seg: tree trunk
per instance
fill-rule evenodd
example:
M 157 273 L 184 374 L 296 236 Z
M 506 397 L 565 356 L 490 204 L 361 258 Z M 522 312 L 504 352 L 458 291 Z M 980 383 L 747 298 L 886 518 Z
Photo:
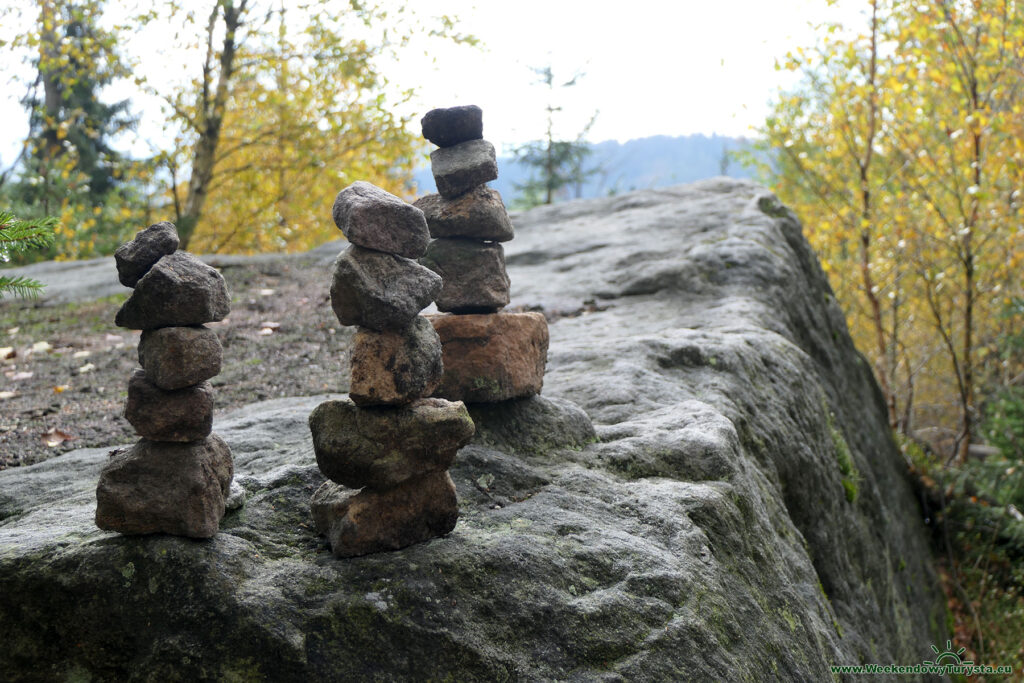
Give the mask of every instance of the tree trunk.
M 192 165 L 187 194 L 177 227 L 180 239 L 180 249 L 187 249 L 200 219 L 214 173 L 217 151 L 233 72 L 236 53 L 236 33 L 241 24 L 241 16 L 245 10 L 245 0 L 236 7 L 231 0 L 217 3 L 209 18 L 207 39 L 207 60 L 204 66 L 203 88 L 200 96 L 198 124 L 198 138 L 194 147 Z M 225 27 L 224 41 L 220 53 L 216 87 L 211 96 L 210 85 L 212 78 L 212 40 L 218 13 L 222 9 Z

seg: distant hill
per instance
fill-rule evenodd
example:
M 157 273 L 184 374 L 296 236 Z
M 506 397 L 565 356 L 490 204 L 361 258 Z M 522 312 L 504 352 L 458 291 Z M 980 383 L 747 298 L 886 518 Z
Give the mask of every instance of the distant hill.
M 750 143 L 747 139 L 721 136 L 690 135 L 677 137 L 659 136 L 636 139 L 623 143 L 608 141 L 592 144 L 593 152 L 588 161 L 589 167 L 600 169 L 587 182 L 567 193 L 563 199 L 579 197 L 588 198 L 612 195 L 639 189 L 645 189 L 690 182 L 721 175 L 727 175 L 736 178 L 751 178 L 751 172 L 735 161 L 725 157 L 726 152 L 746 148 Z M 506 204 L 514 204 L 519 194 L 517 185 L 527 182 L 530 169 L 511 157 L 499 157 L 499 178 L 489 184 L 500 192 Z M 420 194 L 437 191 L 428 166 L 418 170 L 414 176 Z

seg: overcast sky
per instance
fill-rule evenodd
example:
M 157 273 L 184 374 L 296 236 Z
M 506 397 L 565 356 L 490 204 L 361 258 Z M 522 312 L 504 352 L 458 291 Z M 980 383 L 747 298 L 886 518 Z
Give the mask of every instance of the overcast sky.
M 499 149 L 538 137 L 543 133 L 546 95 L 530 68 L 551 64 L 557 77 L 567 79 L 579 70 L 585 74 L 574 87 L 557 91 L 563 135 L 575 135 L 596 112 L 589 140 L 624 140 L 655 135 L 718 134 L 735 136 L 748 135 L 764 119 L 769 101 L 780 86 L 792 83 L 792 75 L 774 70 L 775 60 L 797 46 L 813 44 L 815 37 L 811 24 L 840 17 L 854 24 L 864 3 L 857 0 L 840 0 L 841 7 L 829 9 L 825 0 L 635 0 L 614 3 L 603 0 L 516 0 L 511 3 L 477 0 L 421 0 L 414 5 L 422 13 L 444 13 L 462 18 L 461 30 L 475 34 L 483 42 L 483 49 L 433 43 L 434 64 L 418 55 L 404 58 L 388 72 L 394 84 L 418 87 L 419 95 L 408 111 L 419 116 L 431 108 L 474 103 L 484 108 L 485 136 Z M 0 94 L 0 164 L 9 164 L 27 128 L 26 116 L 16 99 L 23 93 L 6 86 Z M 142 137 L 159 138 L 159 117 L 151 114 L 143 118 Z M 138 101 L 134 110 L 143 113 L 155 104 Z M 12 65 L 7 54 L 2 72 L 10 75 Z M 136 141 L 135 148 L 144 152 L 145 146 Z

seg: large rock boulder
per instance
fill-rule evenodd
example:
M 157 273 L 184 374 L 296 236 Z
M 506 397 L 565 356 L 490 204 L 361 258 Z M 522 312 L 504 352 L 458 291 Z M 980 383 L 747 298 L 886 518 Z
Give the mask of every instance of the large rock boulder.
M 122 537 L 94 527 L 95 485 L 107 450 L 83 449 L 37 465 L 0 473 L 0 680 L 645 680 L 832 680 L 829 664 L 913 663 L 934 657 L 930 644 L 944 642 L 944 605 L 931 566 L 924 522 L 887 429 L 885 409 L 867 363 L 854 349 L 838 306 L 795 218 L 764 190 L 747 182 L 721 180 L 538 209 L 515 218 L 517 238 L 508 249 L 513 305 L 543 308 L 553 322 L 544 396 L 473 409 L 478 431 L 450 470 L 459 496 L 459 521 L 448 535 L 400 551 L 335 560 L 313 526 L 309 497 L 325 482 L 315 463 L 306 417 L 325 397 L 275 400 L 219 416 L 215 429 L 231 447 L 246 503 L 226 515 L 216 538 L 203 542 L 168 536 Z M 593 420 L 599 440 L 593 442 L 580 408 Z

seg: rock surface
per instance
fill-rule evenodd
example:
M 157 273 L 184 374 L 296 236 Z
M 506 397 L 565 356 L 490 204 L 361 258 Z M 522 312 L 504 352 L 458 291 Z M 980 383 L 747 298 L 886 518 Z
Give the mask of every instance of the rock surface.
M 447 471 L 439 471 L 411 480 L 399 486 L 385 491 L 347 489 L 329 481 L 314 493 L 311 504 L 311 512 L 316 530 L 326 536 L 334 555 L 343 558 L 399 549 L 447 534 L 455 527 L 459 512 L 455 486 Z
M 159 222 L 139 231 L 132 240 L 122 245 L 116 250 L 114 256 L 119 280 L 125 287 L 134 287 L 137 283 L 159 259 L 176 251 L 179 245 L 179 238 L 175 226 L 168 222 Z
M 196 538 L 208 538 L 214 535 L 225 512 L 225 504 L 233 474 L 232 454 L 223 440 L 215 435 L 201 441 L 184 444 L 154 442 L 143 439 L 132 447 L 114 452 L 101 471 L 97 488 L 96 525 L 102 529 L 127 534 L 167 533 Z
M 146 330 L 169 326 L 181 326 L 198 325 L 221 320 L 230 312 L 230 299 L 224 279 L 218 271 L 187 252 L 176 252 L 159 259 L 136 284 L 134 291 L 115 316 L 115 325 L 132 329 Z
M 443 378 L 433 395 L 468 403 L 491 402 L 539 394 L 543 386 L 549 341 L 548 324 L 541 313 L 500 313 L 493 315 L 434 315 L 428 316 L 439 335 L 442 345 Z
M 429 241 L 429 233 L 422 211 L 388 192 L 367 182 L 358 181 L 339 192 L 333 205 L 332 215 L 335 222 L 349 242 L 366 248 L 414 259 L 423 255 Z
M 514 229 L 505 207 L 498 192 L 484 185 L 473 189 L 455 199 L 449 200 L 438 194 L 429 194 L 416 200 L 413 205 L 423 210 L 431 238 L 449 237 L 466 237 L 480 240 L 502 242 L 514 239 Z
M 437 310 L 447 312 L 467 313 L 492 312 L 509 304 L 510 281 L 506 270 L 503 246 L 498 243 L 487 243 L 461 238 L 441 238 L 432 241 L 420 263 L 440 275 L 444 284 L 436 299 Z
M 333 311 L 343 325 L 357 325 L 377 331 L 400 330 L 406 327 L 421 310 L 434 300 L 443 285 L 440 276 L 412 260 L 351 245 L 340 254 L 336 261 L 330 293 Z
M 407 328 L 401 331 L 377 332 L 360 328 L 353 337 L 350 358 L 351 367 L 349 396 L 357 405 L 364 406 L 408 403 L 413 400 L 428 396 L 437 388 L 443 374 L 441 342 L 431 323 L 424 316 L 417 316 Z
M 210 434 L 213 420 L 213 392 L 208 382 L 171 391 L 162 390 L 150 381 L 144 370 L 136 370 L 128 382 L 128 395 L 124 412 L 124 416 L 141 437 L 157 441 L 189 442 L 203 439 Z
M 435 398 L 416 400 L 406 406 L 359 408 L 350 400 L 328 401 L 319 405 L 308 417 L 316 459 L 321 471 L 327 478 L 351 488 L 371 487 L 377 489 L 388 489 L 431 472 L 443 471 L 450 467 L 458 450 L 472 439 L 475 428 L 464 404 Z
M 139 341 L 138 356 L 147 378 L 160 389 L 174 390 L 200 383 L 217 375 L 221 368 L 223 350 L 216 333 L 212 330 L 203 326 L 171 327 L 143 331 Z
M 447 108 L 440 108 L 429 111 L 421 120 L 422 134 L 427 140 L 440 147 L 449 147 L 464 142 L 482 138 L 483 125 L 482 120 L 482 110 L 477 105 L 466 105 Z
M 494 146 L 484 140 L 473 140 L 448 147 L 440 148 L 431 153 L 431 168 L 438 192 L 442 197 L 453 199 L 473 188 L 497 178 L 498 174 Z
M 459 496 L 459 521 L 448 536 L 394 552 L 337 561 L 312 526 L 309 498 L 324 481 L 315 464 L 306 417 L 326 396 L 266 401 L 217 418 L 216 430 L 232 448 L 246 505 L 224 516 L 220 533 L 205 543 L 169 536 L 123 537 L 94 528 L 95 488 L 108 449 L 82 449 L 33 466 L 0 471 L 0 677 L 6 680 L 523 680 L 832 680 L 829 664 L 921 662 L 946 640 L 944 603 L 930 563 L 927 529 L 886 424 L 885 409 L 867 363 L 856 353 L 826 281 L 794 218 L 765 190 L 747 182 L 722 179 L 538 209 L 516 217 L 516 237 L 507 250 L 514 306 L 543 306 L 553 320 L 545 396 L 517 402 L 518 424 L 543 424 L 537 431 L 505 426 L 509 413 L 476 412 L 479 436 L 460 452 L 451 471 Z M 593 419 L 601 442 L 584 445 L 578 412 L 557 410 L 563 400 L 575 402 Z M 856 497 L 847 498 L 836 453 L 844 444 L 856 468 Z

